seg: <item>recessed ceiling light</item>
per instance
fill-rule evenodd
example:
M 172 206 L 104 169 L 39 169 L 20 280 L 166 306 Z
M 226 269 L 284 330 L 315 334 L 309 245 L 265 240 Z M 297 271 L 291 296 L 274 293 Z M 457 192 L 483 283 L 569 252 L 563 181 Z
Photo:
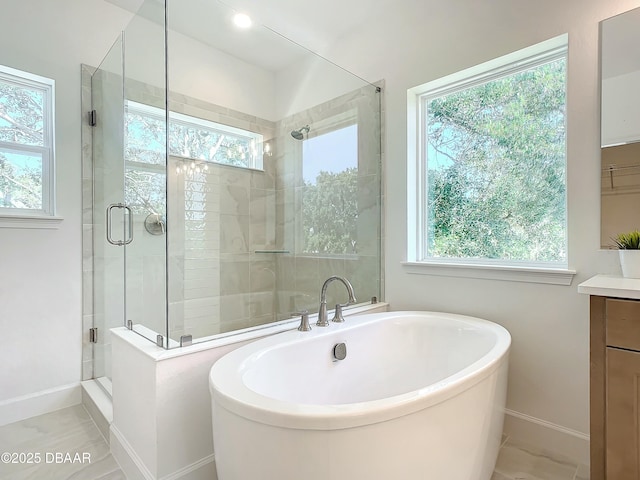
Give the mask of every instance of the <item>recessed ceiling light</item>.
M 250 28 L 252 24 L 252 20 L 251 19 L 248 15 L 241 13 L 236 13 L 233 18 L 233 21 L 235 25 L 239 28 L 245 29 Z

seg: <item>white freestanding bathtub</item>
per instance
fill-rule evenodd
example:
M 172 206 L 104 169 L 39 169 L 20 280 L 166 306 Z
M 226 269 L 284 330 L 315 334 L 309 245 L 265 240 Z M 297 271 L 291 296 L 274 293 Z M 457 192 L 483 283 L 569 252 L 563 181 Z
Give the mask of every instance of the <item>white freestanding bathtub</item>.
M 510 335 L 503 327 L 487 321 L 459 315 L 429 312 L 389 312 L 348 317 L 345 323 L 313 328 L 311 332 L 290 331 L 260 340 L 229 353 L 214 364 L 210 374 L 215 459 L 219 480 L 490 480 L 501 441 L 506 393 Z M 346 359 L 336 360 L 333 347 L 342 342 L 346 347 Z

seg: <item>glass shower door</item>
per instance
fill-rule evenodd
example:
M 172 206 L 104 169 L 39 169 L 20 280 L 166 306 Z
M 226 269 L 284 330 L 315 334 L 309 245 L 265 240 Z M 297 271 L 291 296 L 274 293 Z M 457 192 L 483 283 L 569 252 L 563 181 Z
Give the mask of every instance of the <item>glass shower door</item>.
M 130 321 L 135 332 L 164 347 L 168 345 L 167 326 L 167 229 L 170 224 L 167 220 L 167 110 L 165 1 L 146 0 L 125 29 L 124 70 L 124 169 L 122 173 L 124 181 L 124 202 L 128 210 L 127 225 L 129 237 L 125 247 L 125 273 L 126 321 Z
M 121 35 L 91 77 L 93 168 L 93 312 L 94 317 L 93 352 L 93 378 L 111 378 L 111 358 L 110 329 L 124 324 L 125 306 L 124 244 L 127 240 L 128 233 L 125 220 L 124 195 L 124 144 L 123 109 L 124 105 L 123 90 L 123 39 Z
M 164 43 L 165 39 L 164 2 L 149 0 L 142 4 L 91 77 L 91 191 L 86 200 L 91 202 L 90 238 L 93 261 L 91 266 L 90 299 L 84 313 L 92 315 L 92 328 L 89 335 L 92 375 L 109 394 L 111 373 L 111 328 L 131 325 L 132 330 L 156 343 L 162 337 L 163 346 L 167 346 L 166 256 L 166 89 Z M 140 123 L 132 113 L 132 103 L 151 113 Z

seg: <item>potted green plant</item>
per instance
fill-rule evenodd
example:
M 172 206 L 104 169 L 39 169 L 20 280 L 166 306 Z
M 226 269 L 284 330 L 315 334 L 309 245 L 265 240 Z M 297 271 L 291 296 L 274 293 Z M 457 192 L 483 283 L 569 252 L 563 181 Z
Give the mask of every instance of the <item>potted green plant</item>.
M 619 251 L 620 261 L 623 277 L 630 278 L 640 278 L 640 231 L 634 229 L 634 231 L 617 235 L 614 241 Z

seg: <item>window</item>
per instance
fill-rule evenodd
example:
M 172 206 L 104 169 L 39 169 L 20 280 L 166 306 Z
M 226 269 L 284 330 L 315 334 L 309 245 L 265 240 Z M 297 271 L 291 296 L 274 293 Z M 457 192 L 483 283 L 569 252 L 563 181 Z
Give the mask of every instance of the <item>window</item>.
M 55 212 L 54 191 L 54 81 L 49 79 L 0 65 L 0 215 L 11 216 L 53 216 Z
M 255 169 L 262 169 L 262 135 L 237 128 L 173 112 L 169 112 L 169 155 L 185 158 Z M 165 115 L 164 110 L 146 105 L 128 101 L 126 119 L 127 137 L 125 156 L 128 160 L 144 163 L 165 164 Z
M 412 89 L 408 93 L 409 108 L 416 116 L 409 123 L 409 153 L 415 155 L 415 164 L 409 166 L 410 222 L 408 262 L 561 269 L 567 269 L 566 160 L 566 79 L 567 39 L 565 35 L 490 62 Z
M 312 254 L 334 255 L 357 254 L 357 229 L 358 207 L 357 201 L 358 187 L 358 124 L 346 126 L 341 125 L 336 129 L 305 139 L 302 148 L 302 173 L 304 184 L 302 199 L 303 253 Z
M 178 174 L 187 174 L 209 169 L 208 162 L 253 169 L 262 169 L 263 136 L 256 133 L 190 116 L 169 112 L 169 141 L 165 142 L 167 136 L 165 110 L 127 100 L 125 153 L 126 167 L 125 175 L 128 188 L 125 194 L 127 204 L 136 212 L 151 211 L 158 213 L 165 212 L 165 166 L 166 158 L 165 143 L 168 143 L 169 156 L 185 159 L 181 166 L 177 166 Z

